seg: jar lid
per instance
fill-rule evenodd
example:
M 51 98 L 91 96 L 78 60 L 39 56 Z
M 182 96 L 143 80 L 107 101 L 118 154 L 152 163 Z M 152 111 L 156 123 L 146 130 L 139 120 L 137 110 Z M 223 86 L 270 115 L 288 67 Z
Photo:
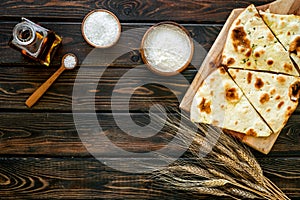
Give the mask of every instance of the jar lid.
M 28 22 L 24 21 L 19 23 L 14 27 L 13 32 L 13 38 L 15 38 L 18 44 L 24 45 L 28 45 L 30 44 L 34 41 L 35 37 L 35 35 L 34 31 L 32 27 Z

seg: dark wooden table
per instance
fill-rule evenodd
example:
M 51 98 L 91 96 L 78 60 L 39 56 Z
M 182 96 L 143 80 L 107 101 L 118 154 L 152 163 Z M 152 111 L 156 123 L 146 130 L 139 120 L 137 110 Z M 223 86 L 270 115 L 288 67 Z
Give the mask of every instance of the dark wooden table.
M 111 102 L 112 91 L 120 78 L 128 71 L 142 64 L 137 45 L 145 30 L 155 23 L 168 20 L 175 21 L 186 27 L 194 40 L 208 52 L 232 9 L 246 6 L 253 2 L 257 6 L 272 2 L 272 0 L 244 0 L 240 1 L 230 0 L 181 0 L 177 1 L 165 0 L 144 0 L 123 1 L 107 0 L 100 1 L 92 0 L 81 1 L 47 0 L 1 0 L 0 5 L 0 142 L 0 199 L 51 199 L 55 198 L 72 199 L 90 199 L 94 198 L 111 199 L 189 199 L 189 194 L 151 188 L 147 175 L 119 171 L 107 166 L 92 156 L 80 139 L 74 123 L 72 109 L 72 94 L 76 75 L 82 67 L 90 68 L 91 72 L 79 77 L 83 88 L 92 82 L 100 81 L 96 90 L 90 91 L 78 98 L 74 113 L 81 113 L 88 117 L 96 112 L 102 128 L 110 137 L 114 144 L 129 151 L 140 153 L 157 149 L 162 146 L 158 139 L 137 139 L 128 136 L 118 128 L 112 115 Z M 131 40 L 136 44 L 124 54 L 117 57 L 105 71 L 100 79 L 91 69 L 104 66 L 83 66 L 86 58 L 93 49 L 84 40 L 81 34 L 81 21 L 89 11 L 100 8 L 108 9 L 118 16 L 122 24 L 123 33 L 134 30 L 138 37 L 132 36 Z M 298 108 L 281 134 L 271 153 L 266 155 L 253 151 L 265 171 L 265 175 L 273 181 L 291 198 L 300 198 L 300 142 L 299 138 L 300 128 L 300 106 Z M 63 43 L 50 67 L 44 67 L 23 57 L 7 45 L 14 26 L 22 16 L 38 22 L 42 25 L 53 30 L 63 37 Z M 146 113 L 152 102 L 161 103 L 170 107 L 178 107 L 177 95 L 182 98 L 189 85 L 185 82 L 177 82 L 175 91 L 176 95 L 165 87 L 171 84 L 168 78 L 163 78 L 153 75 L 162 84 L 147 84 L 135 90 L 130 99 L 129 108 L 132 120 L 148 124 Z M 64 72 L 37 104 L 29 110 L 23 102 L 59 67 L 61 57 L 68 52 L 76 53 L 80 62 L 80 68 L 70 71 Z M 125 94 L 129 93 L 134 84 L 143 83 L 143 78 L 149 74 L 148 69 L 142 66 L 137 73 L 128 76 L 128 82 L 122 85 L 114 94 L 117 100 L 113 112 L 120 116 L 125 115 L 127 111 Z M 197 72 L 197 66 L 190 66 L 183 74 L 190 83 Z M 95 106 L 90 105 L 89 93 L 95 93 Z M 98 151 L 108 151 L 106 147 L 99 147 Z M 94 111 L 83 108 L 96 108 Z M 135 129 L 130 132 L 140 132 Z

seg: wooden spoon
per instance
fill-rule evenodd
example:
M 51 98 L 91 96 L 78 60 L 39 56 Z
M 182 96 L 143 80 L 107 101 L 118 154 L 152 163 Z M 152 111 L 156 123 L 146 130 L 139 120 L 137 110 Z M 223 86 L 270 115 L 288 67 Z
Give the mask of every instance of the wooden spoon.
M 59 69 L 45 82 L 29 97 L 25 103 L 30 109 L 39 99 L 47 90 L 60 75 L 63 71 L 67 69 L 69 70 L 74 69 L 77 64 L 77 58 L 74 54 L 70 53 L 67 54 L 63 56 L 61 65 Z M 75 59 L 75 63 L 74 61 Z

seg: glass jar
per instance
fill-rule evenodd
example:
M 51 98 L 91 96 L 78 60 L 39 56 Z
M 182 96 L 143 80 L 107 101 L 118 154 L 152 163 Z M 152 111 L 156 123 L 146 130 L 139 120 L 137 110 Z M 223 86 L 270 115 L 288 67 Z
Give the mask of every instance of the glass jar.
M 49 66 L 52 59 L 57 49 L 61 43 L 62 39 L 56 33 L 41 26 L 23 17 L 20 23 L 16 24 L 13 30 L 12 36 L 9 42 L 9 46 L 19 51 L 24 55 L 39 62 L 44 65 Z

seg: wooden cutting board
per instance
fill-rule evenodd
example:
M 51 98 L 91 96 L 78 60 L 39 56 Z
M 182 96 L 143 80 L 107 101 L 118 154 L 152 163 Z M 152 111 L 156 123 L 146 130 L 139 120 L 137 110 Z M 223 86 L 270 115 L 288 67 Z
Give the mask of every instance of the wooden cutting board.
M 234 9 L 228 18 L 225 24 L 216 40 L 208 53 L 192 83 L 184 97 L 180 105 L 181 109 L 182 109 L 188 112 L 190 111 L 190 107 L 192 103 L 193 98 L 204 79 L 220 65 L 221 61 L 221 56 L 223 48 L 224 47 L 228 32 L 232 23 L 239 15 L 244 9 Z M 258 138 L 237 133 L 229 132 L 239 138 L 241 141 L 255 149 L 265 154 L 268 154 L 272 148 L 279 134 L 273 134 L 268 137 L 264 138 Z M 283 14 L 293 14 L 300 15 L 300 0 L 278 0 L 269 4 L 257 7 L 260 10 L 264 10 L 269 9 L 272 13 Z

